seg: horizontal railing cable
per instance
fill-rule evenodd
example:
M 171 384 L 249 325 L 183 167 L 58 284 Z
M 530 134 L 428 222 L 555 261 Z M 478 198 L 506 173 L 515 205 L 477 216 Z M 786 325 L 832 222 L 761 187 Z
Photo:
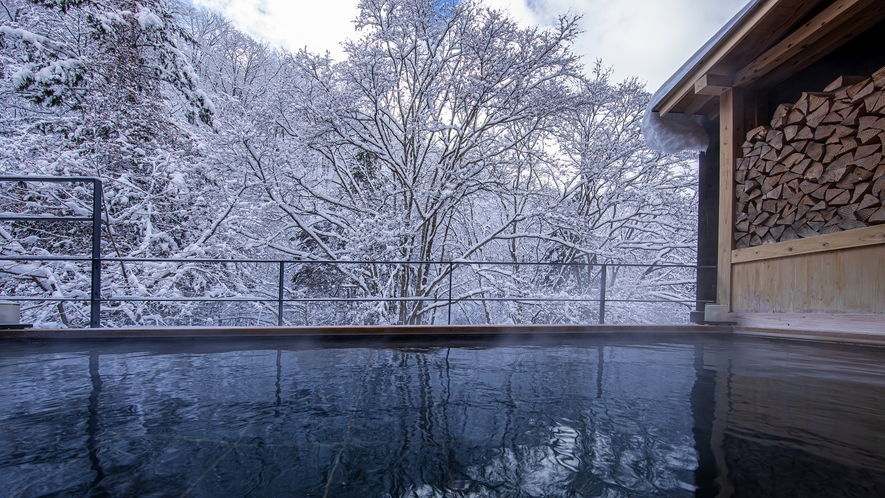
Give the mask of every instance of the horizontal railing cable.
M 644 268 L 648 270 L 673 269 L 713 270 L 716 266 L 689 265 L 670 263 L 601 263 L 534 261 L 485 261 L 463 260 L 440 261 L 366 260 L 255 259 L 245 258 L 227 259 L 221 258 L 166 258 L 108 257 L 97 259 L 100 265 L 123 262 L 127 263 L 187 265 L 204 264 L 262 264 L 279 266 L 279 279 L 273 294 L 268 289 L 268 295 L 230 296 L 174 296 L 100 295 L 93 297 L 25 296 L 0 296 L 0 299 L 25 302 L 88 302 L 100 310 L 102 304 L 130 302 L 163 303 L 278 303 L 278 325 L 284 325 L 283 304 L 332 303 L 382 303 L 419 302 L 451 307 L 456 304 L 483 303 L 599 303 L 599 322 L 604 323 L 606 303 L 649 303 L 692 304 L 698 300 L 680 299 L 627 299 L 608 297 L 606 280 L 608 271 L 616 268 Z M 285 267 L 290 265 L 398 265 L 402 266 L 433 265 L 442 267 L 440 274 L 447 274 L 449 281 L 449 295 L 440 297 L 418 296 L 395 297 L 373 296 L 355 297 L 309 296 L 293 297 L 285 285 Z M 527 296 L 457 296 L 452 293 L 452 279 L 456 267 L 521 266 L 575 267 L 599 270 L 598 295 L 573 297 Z M 1 254 L 0 261 L 77 262 L 94 262 L 93 258 L 85 256 L 45 256 Z M 675 282 L 679 285 L 692 284 L 686 280 Z M 451 323 L 451 313 L 446 322 Z
M 89 216 L 38 216 L 22 213 L 0 212 L 0 221 L 15 222 L 92 222 L 92 246 L 90 255 L 36 255 L 0 253 L 0 261 L 14 262 L 73 263 L 91 263 L 89 291 L 83 290 L 84 297 L 63 297 L 57 291 L 51 296 L 0 296 L 4 300 L 27 302 L 88 302 L 90 306 L 90 327 L 101 327 L 101 306 L 105 303 L 140 302 L 223 302 L 238 303 L 242 302 L 277 303 L 277 325 L 284 325 L 284 304 L 315 303 L 413 302 L 432 303 L 431 309 L 447 306 L 447 323 L 452 323 L 452 307 L 456 304 L 498 302 L 529 303 L 599 303 L 598 322 L 605 323 L 606 303 L 662 303 L 685 304 L 702 302 L 697 300 L 665 299 L 614 299 L 608 296 L 608 270 L 618 268 L 647 268 L 646 272 L 663 269 L 715 270 L 715 266 L 686 265 L 675 263 L 626 263 L 575 261 L 562 262 L 548 261 L 479 261 L 459 259 L 431 261 L 342 259 L 332 260 L 301 258 L 207 258 L 105 257 L 101 255 L 101 220 L 102 184 L 99 178 L 73 177 L 0 176 L 1 182 L 91 183 L 93 188 L 92 211 Z M 102 295 L 102 267 L 112 263 L 179 265 L 246 265 L 259 264 L 276 265 L 278 269 L 277 280 L 273 295 L 259 296 L 174 296 Z M 443 296 L 407 296 L 395 297 L 375 296 L 338 297 L 334 296 L 292 296 L 293 292 L 285 287 L 285 268 L 299 265 L 355 265 L 440 266 L 438 278 L 441 283 L 447 279 L 448 294 Z M 584 268 L 591 270 L 598 268 L 598 281 L 591 284 L 593 278 L 588 274 L 586 288 L 598 287 L 598 296 L 562 297 L 540 296 L 484 296 L 476 294 L 497 293 L 492 289 L 475 291 L 462 297 L 455 295 L 453 285 L 455 270 L 464 267 L 486 267 L 490 266 Z M 682 286 L 691 282 L 678 281 Z M 268 276 L 266 283 L 270 284 L 272 277 Z M 352 286 L 340 285 L 340 290 Z M 664 282 L 659 285 L 677 285 Z

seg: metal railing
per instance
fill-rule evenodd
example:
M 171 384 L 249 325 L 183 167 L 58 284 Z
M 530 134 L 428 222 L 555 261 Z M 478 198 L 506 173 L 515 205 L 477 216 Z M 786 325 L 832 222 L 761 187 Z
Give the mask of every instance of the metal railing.
M 608 293 L 609 269 L 632 268 L 645 268 L 647 273 L 658 269 L 677 268 L 700 270 L 715 270 L 715 266 L 667 264 L 636 264 L 532 261 L 527 262 L 455 260 L 447 261 L 345 260 L 244 259 L 182 258 L 145 258 L 101 257 L 101 180 L 94 178 L 16 177 L 0 177 L 0 182 L 80 182 L 91 183 L 93 187 L 93 211 L 90 217 L 17 216 L 0 213 L 0 221 L 35 221 L 92 222 L 92 251 L 90 256 L 54 256 L 0 255 L 0 261 L 69 262 L 91 263 L 91 285 L 89 303 L 91 328 L 101 328 L 102 303 L 118 302 L 237 302 L 276 303 L 277 326 L 287 325 L 283 306 L 288 303 L 416 302 L 425 302 L 446 307 L 446 324 L 452 324 L 452 309 L 455 304 L 477 302 L 505 302 L 528 303 L 550 302 L 571 303 L 598 303 L 598 323 L 605 324 L 607 303 L 656 303 L 695 304 L 698 300 L 660 299 L 637 299 L 609 298 Z M 152 297 L 133 295 L 102 295 L 102 265 L 109 263 L 210 264 L 263 264 L 276 266 L 276 287 L 274 296 L 180 297 Z M 292 297 L 292 289 L 287 296 L 286 279 L 286 267 L 296 265 L 373 265 L 432 266 L 441 267 L 447 289 L 444 296 L 411 296 L 385 297 L 368 295 L 360 297 L 336 297 L 330 296 Z M 598 291 L 596 296 L 563 297 L 535 296 L 457 297 L 453 292 L 455 270 L 465 267 L 488 267 L 511 266 L 535 267 L 539 266 L 570 267 L 587 270 L 587 287 L 593 287 L 593 281 L 597 281 Z M 27 302 L 85 302 L 84 298 L 33 296 L 0 296 L 4 300 Z M 595 269 L 596 279 L 591 275 Z
M 4 214 L 0 215 L 0 221 L 50 221 L 73 222 L 92 222 L 92 240 L 91 257 L 87 259 L 91 264 L 90 328 L 100 328 L 101 250 L 101 227 L 102 183 L 100 179 L 89 177 L 53 177 L 31 176 L 1 176 L 0 182 L 6 183 L 11 182 L 69 183 L 91 183 L 93 188 L 92 211 L 90 217 L 21 216 Z M 22 300 L 13 296 L 8 296 L 7 300 Z

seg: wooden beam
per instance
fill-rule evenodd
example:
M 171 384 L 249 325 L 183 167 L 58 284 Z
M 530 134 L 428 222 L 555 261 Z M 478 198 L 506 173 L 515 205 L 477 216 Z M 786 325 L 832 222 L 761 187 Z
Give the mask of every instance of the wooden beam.
M 778 84 L 817 61 L 885 19 L 885 2 L 877 2 L 874 6 L 870 7 L 857 15 L 845 29 L 824 38 L 807 50 L 800 53 L 782 65 L 774 69 L 758 81 L 757 84 L 768 87 Z
M 715 97 L 711 95 L 700 95 L 695 97 L 683 111 L 685 116 L 691 116 L 698 113 L 710 103 Z
M 710 107 L 709 110 L 706 115 L 709 120 L 714 120 L 718 118 L 720 114 L 721 107 L 720 106 L 717 101 L 716 105 Z
M 726 55 L 743 42 L 757 24 L 778 5 L 779 0 L 765 0 L 745 17 L 723 41 L 703 58 L 689 75 L 694 74 L 706 74 Z M 694 84 L 698 77 L 691 78 L 685 77 L 681 84 L 676 86 L 659 104 L 658 113 L 663 117 L 669 112 L 686 96 L 694 92 Z
M 736 162 L 745 133 L 744 126 L 744 107 L 743 90 L 731 88 L 720 96 L 720 166 L 719 241 L 717 273 L 717 304 L 726 305 L 731 311 L 731 282 L 734 218 L 734 174 Z
M 878 21 L 876 11 L 885 11 L 885 4 L 879 0 L 836 0 L 832 5 L 796 30 L 735 74 L 733 82 L 735 86 L 743 87 L 751 84 L 775 70 L 782 72 L 786 63 L 795 57 L 800 56 L 802 63 L 788 64 L 792 72 L 784 76 L 795 73 L 825 55 L 844 42 L 843 35 L 850 33 L 852 38 L 864 30 L 869 26 L 858 29 L 858 24 L 847 22 L 860 14 L 868 21 L 872 19 L 871 25 Z
M 698 79 L 695 84 L 695 94 L 702 95 L 717 96 L 721 95 L 724 91 L 733 86 L 730 78 L 724 75 L 706 74 Z
M 885 225 L 870 227 L 829 234 L 748 248 L 733 250 L 731 259 L 734 264 L 793 256 L 803 254 L 807 254 L 880 244 L 885 244 Z

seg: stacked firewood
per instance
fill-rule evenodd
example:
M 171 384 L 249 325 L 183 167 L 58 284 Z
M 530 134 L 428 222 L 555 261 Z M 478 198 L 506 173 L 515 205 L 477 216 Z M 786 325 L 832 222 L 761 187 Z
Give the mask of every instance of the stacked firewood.
M 775 111 L 770 127 L 762 126 L 749 131 L 743 147 L 744 157 L 737 161 L 735 173 L 736 190 L 735 247 L 739 248 L 820 235 L 885 223 L 885 82 L 885 67 L 869 78 L 845 76 L 839 78 L 821 92 L 803 94 L 796 103 L 780 105 Z

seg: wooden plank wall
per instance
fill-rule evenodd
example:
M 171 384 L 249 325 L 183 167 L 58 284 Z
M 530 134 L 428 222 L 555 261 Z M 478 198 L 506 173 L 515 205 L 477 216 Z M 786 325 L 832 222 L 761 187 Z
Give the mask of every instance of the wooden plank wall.
M 780 313 L 834 312 L 841 313 L 885 313 L 885 244 L 848 248 L 831 251 L 738 263 L 733 264 L 732 283 L 732 307 L 735 312 Z

